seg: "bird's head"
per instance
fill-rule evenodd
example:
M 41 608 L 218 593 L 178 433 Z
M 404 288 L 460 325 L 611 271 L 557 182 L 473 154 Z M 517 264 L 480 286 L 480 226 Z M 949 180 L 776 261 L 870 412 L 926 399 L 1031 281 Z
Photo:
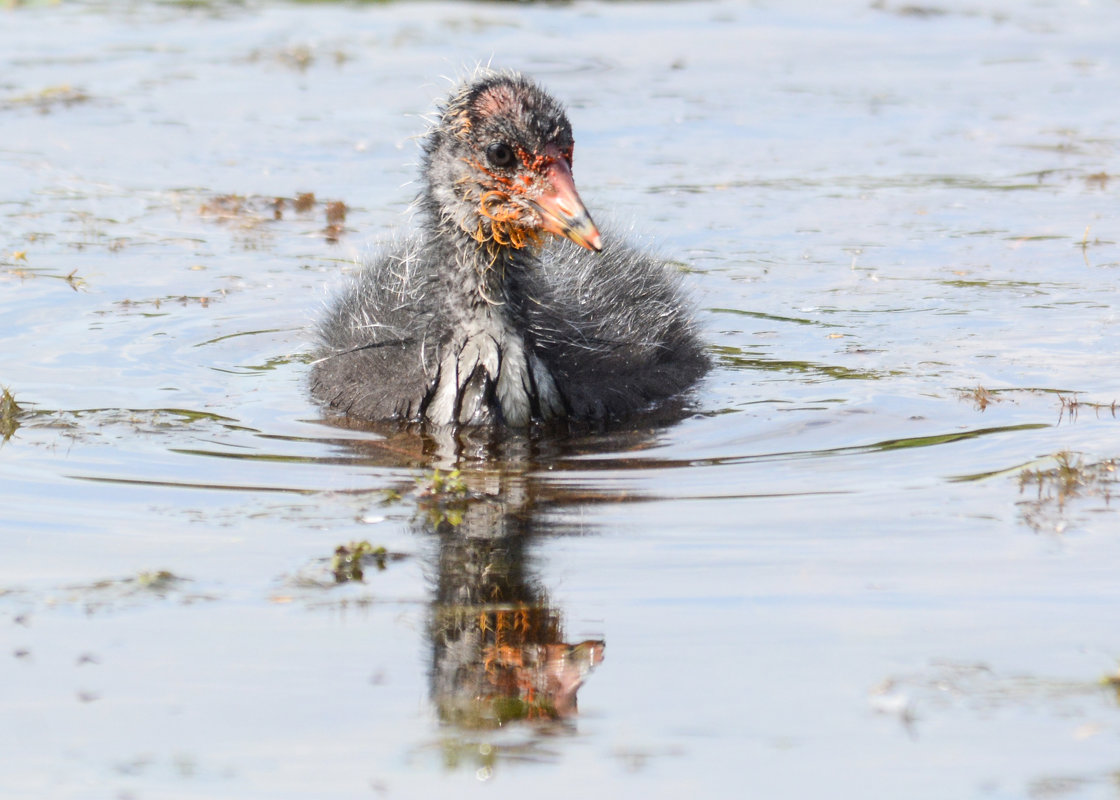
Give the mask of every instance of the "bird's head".
M 519 248 L 539 243 L 542 233 L 553 233 L 594 251 L 601 250 L 600 234 L 578 194 L 571 174 L 573 140 L 570 123 L 559 103 L 533 82 L 517 74 L 488 72 L 464 84 L 451 96 L 425 146 L 425 170 L 430 195 L 441 215 L 487 246 Z

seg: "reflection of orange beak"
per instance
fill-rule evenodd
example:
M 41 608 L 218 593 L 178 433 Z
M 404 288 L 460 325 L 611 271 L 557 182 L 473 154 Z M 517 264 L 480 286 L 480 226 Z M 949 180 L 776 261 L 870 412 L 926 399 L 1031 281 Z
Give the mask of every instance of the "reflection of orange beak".
M 563 158 L 557 158 L 545 168 L 543 183 L 547 189 L 532 201 L 542 218 L 541 229 L 569 239 L 579 245 L 594 251 L 600 251 L 602 246 L 599 232 L 577 192 L 570 169 Z

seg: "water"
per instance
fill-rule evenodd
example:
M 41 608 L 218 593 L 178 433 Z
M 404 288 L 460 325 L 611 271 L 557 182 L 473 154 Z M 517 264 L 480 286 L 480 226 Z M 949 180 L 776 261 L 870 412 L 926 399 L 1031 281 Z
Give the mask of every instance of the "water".
M 514 791 L 538 796 L 1027 797 L 1116 797 L 1120 708 L 1102 678 L 1117 671 L 1120 527 L 1115 508 L 1120 335 L 1116 195 L 1120 180 L 1120 69 L 1115 48 L 1120 12 L 1115 3 L 698 4 L 17 4 L 0 12 L 0 380 L 19 404 L 0 452 L 0 784 L 6 797 L 410 797 Z M 488 60 L 530 72 L 568 104 L 577 140 L 575 178 L 592 213 L 683 264 L 717 368 L 695 391 L 692 413 L 677 423 L 560 440 L 427 437 L 329 426 L 305 393 L 310 324 L 357 258 L 407 225 L 422 117 L 466 67 Z M 368 540 L 362 579 L 336 583 L 335 548 Z

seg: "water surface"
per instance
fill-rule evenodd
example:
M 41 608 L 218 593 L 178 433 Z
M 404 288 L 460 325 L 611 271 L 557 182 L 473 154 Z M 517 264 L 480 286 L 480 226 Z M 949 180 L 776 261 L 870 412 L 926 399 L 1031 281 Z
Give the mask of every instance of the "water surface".
M 1120 707 L 1103 679 L 1119 668 L 1120 524 L 1116 514 L 1120 329 L 1116 212 L 1120 170 L 1120 8 L 1111 3 L 992 3 L 937 3 L 334 4 L 15 4 L 0 13 L 0 381 L 11 393 L 0 450 L 0 784 L 6 797 L 407 797 L 511 791 L 536 796 L 1007 797 L 1117 797 Z M 682 264 L 716 366 L 680 421 L 570 437 L 445 437 L 332 426 L 306 395 L 311 323 L 357 261 L 407 226 L 423 116 L 471 64 L 487 62 L 529 71 L 567 103 L 577 136 L 575 179 L 595 217 Z

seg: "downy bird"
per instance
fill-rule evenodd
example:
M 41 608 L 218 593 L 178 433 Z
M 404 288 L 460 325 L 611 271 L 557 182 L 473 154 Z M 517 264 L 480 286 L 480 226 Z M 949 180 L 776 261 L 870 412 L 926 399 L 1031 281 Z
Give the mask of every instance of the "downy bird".
M 365 420 L 425 421 L 439 425 L 504 425 L 518 428 L 553 420 L 586 420 L 600 423 L 632 417 L 689 388 L 709 365 L 673 267 L 600 233 L 578 193 L 572 175 L 574 136 L 563 107 L 535 82 L 517 73 L 483 70 L 457 88 L 440 109 L 423 145 L 421 190 L 418 200 L 419 230 L 371 262 L 336 299 L 319 326 L 320 350 L 310 378 L 314 396 L 333 411 Z

